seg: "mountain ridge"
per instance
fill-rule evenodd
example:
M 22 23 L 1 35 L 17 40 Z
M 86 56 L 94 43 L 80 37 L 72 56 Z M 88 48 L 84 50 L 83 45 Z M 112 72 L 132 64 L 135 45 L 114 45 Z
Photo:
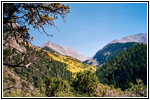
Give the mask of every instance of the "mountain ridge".
M 121 43 L 134 42 L 143 43 L 147 43 L 147 34 L 145 33 L 137 33 L 139 34 L 135 34 L 127 36 L 124 37 L 119 40 L 114 40 L 108 43 L 108 44 L 117 43 Z
M 75 50 L 66 46 L 61 46 L 57 44 L 50 41 L 47 42 L 40 46 L 41 48 L 48 47 L 54 51 L 55 52 L 62 55 L 67 56 L 73 57 L 81 61 L 84 61 L 88 58 L 84 56 Z
M 124 37 L 119 40 L 114 40 L 110 42 L 101 49 L 97 51 L 93 57 L 85 61 L 84 62 L 91 65 L 99 65 L 104 63 L 116 56 L 120 53 L 133 46 L 134 44 L 139 43 L 147 43 L 147 34 L 143 33 L 140 33 L 136 34 Z

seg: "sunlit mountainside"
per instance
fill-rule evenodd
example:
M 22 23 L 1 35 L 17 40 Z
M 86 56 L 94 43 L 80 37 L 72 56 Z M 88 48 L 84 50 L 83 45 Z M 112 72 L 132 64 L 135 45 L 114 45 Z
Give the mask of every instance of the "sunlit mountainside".
M 61 46 L 57 44 L 50 41 L 49 41 L 45 43 L 40 47 L 43 48 L 47 49 L 45 48 L 50 49 L 52 50 L 50 51 L 53 51 L 57 53 L 62 55 L 67 56 L 73 57 L 81 61 L 85 61 L 87 58 L 76 51 L 71 48 L 65 46 Z
M 75 58 L 66 56 L 59 55 L 55 53 L 52 53 L 49 51 L 44 50 L 44 52 L 47 52 L 48 56 L 56 61 L 63 63 L 67 65 L 66 69 L 71 72 L 72 72 L 73 75 L 76 75 L 76 73 L 81 72 L 87 70 L 91 70 L 96 71 L 96 68 L 93 66 L 86 64 L 83 63 Z
M 116 55 L 116 57 L 105 64 L 104 65 L 95 67 L 84 63 L 75 58 L 62 55 L 50 49 L 37 47 L 28 42 L 22 42 L 20 38 L 20 43 L 17 44 L 16 40 L 10 39 L 11 42 L 6 45 L 4 51 L 4 67 L 3 65 L 4 75 L 3 79 L 4 81 L 4 96 L 9 97 L 13 96 L 14 97 L 22 96 L 20 97 L 28 96 L 32 96 L 30 97 L 39 96 L 43 97 L 48 96 L 59 96 L 57 97 L 64 96 L 70 97 L 91 96 L 110 96 L 108 97 L 117 96 L 121 97 L 128 96 L 146 96 L 146 82 L 145 78 L 146 64 L 145 53 L 146 49 L 141 48 L 146 48 L 145 45 L 135 43 L 131 49 L 127 49 L 119 55 Z M 129 78 L 132 85 L 129 84 L 129 80 L 122 79 L 123 77 L 119 75 L 114 73 L 132 73 L 133 74 L 127 74 L 128 78 Z M 139 59 L 130 57 L 131 56 L 137 55 L 144 58 Z M 124 69 L 123 65 L 128 62 L 127 70 Z M 130 61 L 123 60 L 124 62 L 119 58 L 124 59 L 135 59 L 135 61 L 130 60 Z M 15 46 L 11 49 L 8 47 L 13 45 L 14 42 L 18 46 Z M 124 85 L 120 85 L 120 80 L 123 80 Z M 140 64 L 144 64 L 140 67 L 138 67 L 139 63 Z M 24 55 L 25 52 L 28 52 L 28 55 Z M 110 79 L 110 75 L 113 76 L 113 79 Z M 129 55 L 129 56 L 129 58 L 125 56 L 123 55 Z M 142 75 L 142 78 L 136 75 Z M 138 72 L 134 72 L 135 68 Z M 52 87 L 55 83 L 56 87 Z M 114 66 L 115 63 L 118 66 Z M 117 72 L 115 69 L 119 69 Z M 137 66 L 132 66 L 132 65 L 137 65 Z M 24 48 L 22 51 L 22 47 Z
M 5 1 L 1 2 L 3 9 L 2 37 L 3 39 L 2 56 L 3 58 L 1 70 L 2 84 L 2 99 L 11 99 L 15 97 L 26 99 L 29 97 L 37 97 L 33 99 L 37 99 L 40 97 L 44 97 L 41 99 L 61 97 L 72 97 L 73 99 L 77 97 L 82 97 L 86 98 L 95 97 L 101 98 L 105 97 L 110 98 L 110 97 L 125 98 L 131 98 L 136 97 L 134 99 L 139 97 L 144 99 L 149 96 L 147 74 L 148 76 L 148 59 L 149 55 L 147 49 L 149 48 L 148 37 L 149 33 L 145 34 L 144 32 L 147 32 L 147 16 L 147 4 L 145 0 L 143 3 L 91 3 L 56 3 L 35 3 L 28 2 L 26 3 L 15 3 Z M 62 30 L 59 35 L 53 38 L 52 26 L 57 29 L 57 24 Z M 93 52 L 96 48 L 100 49 L 89 59 L 78 52 L 82 52 L 88 55 Z M 64 20 L 69 13 L 70 13 L 68 21 L 65 25 L 59 25 L 60 17 Z M 125 33 L 130 34 L 129 36 L 124 37 L 119 40 L 115 40 L 114 35 L 118 37 Z M 101 49 L 98 48 L 104 44 L 108 44 Z M 110 40 L 114 41 L 107 43 L 105 42 Z M 66 44 L 66 46 L 62 46 L 59 44 Z M 143 32 L 138 34 L 133 34 L 134 33 Z M 39 47 L 43 42 L 43 45 Z M 71 47 L 67 47 L 68 44 Z M 73 49 L 79 49 L 77 51 Z M 44 34 L 37 34 L 42 33 Z

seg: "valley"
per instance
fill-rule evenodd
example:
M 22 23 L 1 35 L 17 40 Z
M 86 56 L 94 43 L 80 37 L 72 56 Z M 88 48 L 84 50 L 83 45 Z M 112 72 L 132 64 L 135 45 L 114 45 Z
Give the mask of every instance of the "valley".
M 54 1 L 48 3 L 35 2 L 33 3 L 26 1 L 28 3 L 8 2 L 6 1 L 1 4 L 3 9 L 3 20 L 1 34 L 3 40 L 1 44 L 2 46 L 2 63 L 1 72 L 2 98 L 7 99 L 26 99 L 30 97 L 36 99 L 48 99 L 57 99 L 62 97 L 66 98 L 70 97 L 74 99 L 81 98 L 89 99 L 98 98 L 98 99 L 105 98 L 124 98 L 137 99 L 141 98 L 144 99 L 149 96 L 149 79 L 148 81 L 149 54 L 148 50 L 149 46 L 149 34 L 147 31 L 147 11 L 148 5 L 145 1 L 141 3 L 100 3 L 53 3 Z M 64 23 L 58 23 L 63 19 Z M 65 20 L 67 16 L 69 18 Z
M 93 58 L 95 57 L 98 63 L 96 66 L 90 65 L 85 61 L 83 62 L 73 57 L 61 54 L 53 48 L 51 48 L 50 44 L 42 46 L 43 48 L 38 47 L 34 46 L 30 43 L 27 42 L 22 44 L 19 43 L 16 45 L 20 45 L 20 47 L 24 47 L 24 51 L 28 51 L 28 58 L 24 59 L 25 54 L 17 47 L 10 48 L 8 43 L 5 47 L 4 52 L 4 58 L 5 63 L 4 64 L 3 70 L 5 70 L 3 79 L 5 84 L 3 88 L 4 89 L 4 96 L 44 96 L 67 96 L 67 97 L 71 96 L 122 96 L 131 96 L 130 92 L 137 91 L 132 89 L 132 87 L 136 86 L 137 82 L 140 81 L 143 89 L 133 96 L 146 96 L 146 90 L 145 86 L 147 83 L 147 76 L 146 74 L 147 66 L 145 62 L 147 61 L 146 57 L 147 53 L 147 48 L 146 44 L 134 42 L 120 43 L 114 43 L 106 45 L 105 47 L 97 52 Z M 53 94 L 49 93 L 49 87 L 53 84 L 57 85 L 62 84 L 67 85 L 68 91 L 70 92 L 61 94 L 61 92 L 66 92 L 66 87 L 62 91 L 60 87 L 55 87 L 57 91 L 53 90 L 54 92 Z M 17 63 L 25 62 L 24 64 L 32 63 L 27 67 L 23 67 L 23 63 L 22 63 L 22 67 Z M 11 40 L 11 43 L 16 43 L 15 40 Z M 87 89 L 91 86 L 91 90 Z M 16 67 L 11 66 L 16 64 Z M 130 83 L 135 84 L 130 86 Z M 29 89 L 29 92 L 24 90 Z M 86 91 L 91 91 L 90 94 Z M 101 88 L 104 89 L 102 93 Z M 114 93 L 112 95 L 108 92 Z M 54 88 L 54 87 L 51 87 L 50 90 Z M 56 82 L 55 84 L 50 82 Z M 85 82 L 88 82 L 86 86 Z M 112 84 L 115 87 L 111 87 Z M 108 91 L 105 94 L 104 91 Z M 10 64 L 5 64 L 6 62 Z M 69 90 L 72 88 L 74 90 Z M 96 90 L 100 92 L 96 92 Z M 109 78 L 112 77 L 114 78 Z

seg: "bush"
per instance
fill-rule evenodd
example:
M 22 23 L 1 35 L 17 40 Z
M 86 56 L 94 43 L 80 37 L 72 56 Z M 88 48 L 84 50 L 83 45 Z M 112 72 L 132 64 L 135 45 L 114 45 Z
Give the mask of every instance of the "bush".
M 97 77 L 96 74 L 90 71 L 86 71 L 78 73 L 76 78 L 73 82 L 72 84 L 75 89 L 76 90 L 82 94 L 83 92 L 83 94 L 87 94 L 89 96 L 95 96 L 95 94 L 98 83 L 99 82 Z
M 126 90 L 124 96 L 125 96 L 128 97 L 126 96 L 131 97 L 146 97 L 147 95 L 147 88 L 142 81 L 143 80 L 137 79 L 136 82 L 137 80 L 137 84 L 136 85 L 132 84 L 131 85 L 132 87 Z
M 49 97 L 54 96 L 55 96 L 58 97 L 56 96 L 61 97 L 73 97 L 73 93 L 71 92 L 71 88 L 68 82 L 57 78 L 51 77 L 47 78 L 46 78 L 45 82 L 46 86 L 46 91 L 45 91 L 47 96 Z
M 117 88 L 113 88 L 115 87 L 112 85 L 109 86 L 105 84 L 105 85 L 100 83 L 99 84 L 96 90 L 96 93 L 95 93 L 97 97 L 121 97 L 123 95 L 123 91 L 119 88 L 115 89 Z

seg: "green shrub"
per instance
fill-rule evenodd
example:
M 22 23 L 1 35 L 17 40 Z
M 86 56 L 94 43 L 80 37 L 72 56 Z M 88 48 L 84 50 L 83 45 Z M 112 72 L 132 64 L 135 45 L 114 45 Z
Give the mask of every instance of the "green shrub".
M 126 90 L 124 96 L 129 97 L 146 97 L 147 95 L 147 88 L 142 81 L 143 80 L 137 79 L 136 82 L 137 80 L 137 84 L 136 85 L 131 83 L 131 85 L 132 87 Z
M 82 94 L 83 93 L 88 95 L 89 96 L 95 96 L 95 94 L 98 83 L 99 82 L 97 77 L 95 73 L 90 71 L 86 71 L 78 73 L 76 78 L 73 82 L 72 84 L 75 89 L 76 90 Z
M 73 97 L 73 93 L 71 92 L 71 88 L 68 82 L 57 78 L 51 77 L 47 78 L 46 78 L 45 82 L 46 86 L 46 91 L 45 91 L 47 96 L 50 97 L 54 96 L 57 97 Z

